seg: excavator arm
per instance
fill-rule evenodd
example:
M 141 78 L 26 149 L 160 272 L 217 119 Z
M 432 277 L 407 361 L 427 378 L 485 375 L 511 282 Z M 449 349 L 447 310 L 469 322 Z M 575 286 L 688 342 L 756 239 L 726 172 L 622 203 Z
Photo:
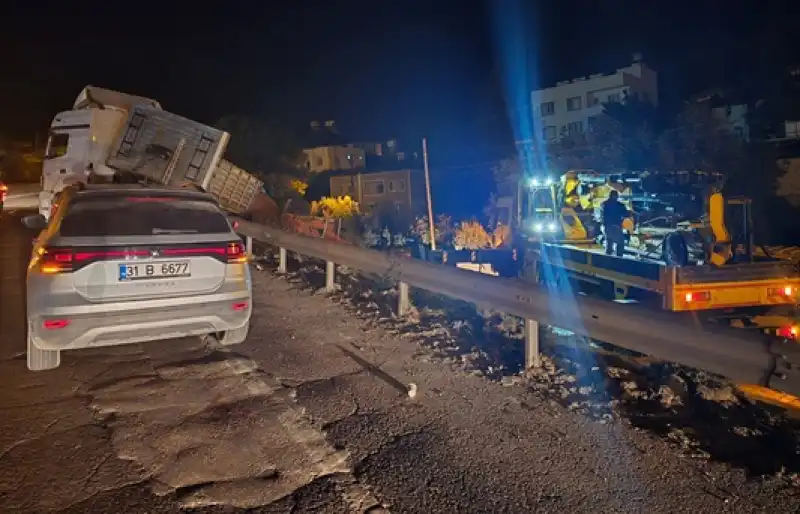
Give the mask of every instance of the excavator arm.
M 729 262 L 733 256 L 733 244 L 731 236 L 725 224 L 725 208 L 726 204 L 724 196 L 719 192 L 713 192 L 708 199 L 708 220 L 711 241 L 706 241 L 706 253 L 709 261 L 716 266 L 722 266 Z

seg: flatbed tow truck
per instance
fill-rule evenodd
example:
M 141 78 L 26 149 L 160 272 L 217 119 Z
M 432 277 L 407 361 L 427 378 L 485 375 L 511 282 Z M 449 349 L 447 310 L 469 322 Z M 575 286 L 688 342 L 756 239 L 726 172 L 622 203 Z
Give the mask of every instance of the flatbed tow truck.
M 637 302 L 651 307 L 685 314 L 690 323 L 722 323 L 791 341 L 800 341 L 800 318 L 797 311 L 800 287 L 800 267 L 790 260 L 772 258 L 753 245 L 753 225 L 750 200 L 746 198 L 725 199 L 721 192 L 724 179 L 721 175 L 698 172 L 636 172 L 600 174 L 590 170 L 573 170 L 556 179 L 545 177 L 526 177 L 520 181 L 516 200 L 505 204 L 516 211 L 504 214 L 511 220 L 514 234 L 513 253 L 518 263 L 517 271 L 520 278 L 547 287 L 600 297 L 622 303 Z M 611 190 L 617 190 L 630 215 L 623 225 L 626 236 L 625 256 L 621 257 L 605 254 L 599 210 Z M 756 399 L 794 409 L 800 408 L 800 400 L 757 385 L 739 385 L 743 391 Z M 732 220 L 735 230 L 729 230 L 727 222 Z

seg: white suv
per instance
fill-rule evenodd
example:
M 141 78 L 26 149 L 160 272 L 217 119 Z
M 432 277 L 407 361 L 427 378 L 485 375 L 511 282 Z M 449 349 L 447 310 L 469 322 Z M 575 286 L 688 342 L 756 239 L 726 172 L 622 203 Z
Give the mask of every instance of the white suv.
M 35 243 L 27 275 L 27 368 L 35 371 L 56 368 L 60 363 L 60 351 L 212 334 L 224 345 L 242 343 L 247 336 L 252 308 L 252 284 L 246 253 L 241 241 L 213 197 L 205 193 L 183 189 L 155 188 L 136 185 L 66 187 L 54 204 L 49 223 L 40 215 L 28 216 L 22 221 L 27 227 L 43 230 Z

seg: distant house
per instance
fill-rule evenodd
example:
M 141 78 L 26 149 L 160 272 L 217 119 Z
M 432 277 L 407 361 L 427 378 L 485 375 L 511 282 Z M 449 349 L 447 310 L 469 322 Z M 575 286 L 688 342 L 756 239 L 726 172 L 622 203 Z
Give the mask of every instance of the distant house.
M 335 121 L 331 120 L 323 122 L 312 121 L 308 133 L 302 138 L 304 145 L 304 166 L 313 173 L 322 173 L 335 170 L 344 170 L 364 168 L 366 164 L 366 154 L 365 150 L 351 143 L 337 131 Z
M 786 199 L 789 203 L 795 207 L 800 207 L 800 139 L 779 141 L 776 145 L 776 152 L 778 157 L 777 164 L 779 168 L 783 173 L 777 180 L 777 195 Z
M 399 211 L 404 211 L 416 214 L 424 212 L 426 208 L 426 196 L 423 171 L 416 169 L 398 169 L 396 170 L 345 170 L 334 173 L 330 178 L 330 195 L 335 196 L 342 196 L 349 195 L 361 205 L 363 211 L 369 213 L 380 205 L 390 205 Z
M 311 148 L 302 149 L 305 156 L 305 166 L 313 173 L 322 173 L 334 170 L 346 170 L 364 168 L 366 164 L 365 153 L 363 149 L 357 148 L 349 144 L 344 144 L 340 145 L 322 146 Z
M 735 104 L 731 105 L 716 106 L 711 108 L 711 116 L 719 124 L 721 129 L 729 133 L 733 134 L 746 141 L 750 140 L 750 133 L 748 121 L 748 108 L 747 104 Z

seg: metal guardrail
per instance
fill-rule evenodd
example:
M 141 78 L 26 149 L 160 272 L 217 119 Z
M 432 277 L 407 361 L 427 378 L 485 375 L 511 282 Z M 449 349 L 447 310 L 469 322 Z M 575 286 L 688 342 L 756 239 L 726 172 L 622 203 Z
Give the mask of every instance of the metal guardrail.
M 497 278 L 408 258 L 398 257 L 375 251 L 290 233 L 274 228 L 237 219 L 237 232 L 247 238 L 248 251 L 252 253 L 252 241 L 256 240 L 280 248 L 280 270 L 285 272 L 287 250 L 326 261 L 326 285 L 329 290 L 333 290 L 335 264 L 396 280 L 399 284 L 399 314 L 404 315 L 408 308 L 408 286 L 415 287 L 475 304 L 488 306 L 526 320 L 526 367 L 539 366 L 538 323 L 568 329 L 577 334 L 671 362 L 721 375 L 741 384 L 757 384 L 800 397 L 800 372 L 794 363 L 800 364 L 800 345 L 723 326 L 711 327 L 690 323 L 684 315 L 663 311 L 655 311 L 636 304 L 622 304 L 559 293 L 515 279 Z

